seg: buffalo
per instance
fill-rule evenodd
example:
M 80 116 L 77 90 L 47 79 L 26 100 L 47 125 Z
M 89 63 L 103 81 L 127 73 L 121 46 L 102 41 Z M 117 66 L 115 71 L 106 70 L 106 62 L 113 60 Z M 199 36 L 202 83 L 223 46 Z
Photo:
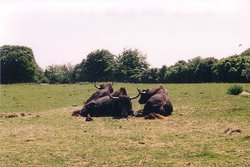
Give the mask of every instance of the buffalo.
M 173 111 L 173 107 L 171 103 L 169 98 L 168 93 L 165 88 L 161 85 L 158 88 L 154 89 L 151 90 L 147 89 L 142 90 L 142 91 L 138 89 L 138 93 L 139 92 L 141 96 L 138 102 L 141 104 L 145 104 L 143 110 L 138 112 L 137 115 L 138 116 L 145 116 L 145 118 L 153 119 L 156 118 L 162 118 L 158 115 L 167 116 L 171 115 Z
M 108 83 L 109 84 L 102 84 L 99 86 L 95 85 L 97 84 L 95 82 L 94 85 L 98 90 L 94 93 L 92 95 L 88 100 L 87 98 L 86 104 L 93 100 L 95 100 L 101 97 L 108 96 L 108 93 L 113 93 L 114 90 L 113 89 L 112 84 Z
M 140 92 L 137 96 L 133 97 L 130 97 L 128 96 L 125 88 L 120 88 L 119 90 L 113 93 L 112 94 L 108 93 L 108 96 L 101 97 L 97 99 L 91 101 L 84 106 L 80 113 L 80 115 L 85 117 L 89 115 L 94 117 L 103 116 L 111 116 L 119 118 L 120 117 L 124 118 L 134 114 L 134 112 L 132 109 L 132 105 L 131 100 L 135 99 L 140 96 Z

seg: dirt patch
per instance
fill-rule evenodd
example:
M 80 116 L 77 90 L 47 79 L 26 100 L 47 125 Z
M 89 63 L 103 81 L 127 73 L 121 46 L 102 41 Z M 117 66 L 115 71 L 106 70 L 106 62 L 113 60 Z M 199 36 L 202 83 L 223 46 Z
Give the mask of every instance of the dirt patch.
M 0 113 L 0 118 L 11 118 L 26 117 L 41 117 L 39 115 L 35 115 L 35 116 L 29 113 Z
M 237 129 L 227 128 L 224 132 L 225 134 L 230 135 L 237 134 L 242 132 L 241 129 Z
M 18 115 L 14 113 L 9 114 L 1 113 L 0 116 L 0 118 L 13 118 L 18 117 Z
M 24 138 L 23 141 L 26 142 L 31 142 L 36 140 L 32 138 L 31 138 Z

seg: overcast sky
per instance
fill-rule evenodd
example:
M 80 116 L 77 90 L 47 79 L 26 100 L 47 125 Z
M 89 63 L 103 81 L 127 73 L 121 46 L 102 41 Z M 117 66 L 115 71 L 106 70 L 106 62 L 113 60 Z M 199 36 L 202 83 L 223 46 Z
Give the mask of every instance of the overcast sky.
M 57 64 L 70 63 L 75 64 L 80 63 L 87 54 L 96 49 L 109 49 L 113 54 L 118 54 L 122 52 L 123 48 L 136 48 L 146 54 L 151 67 L 160 67 L 163 65 L 172 65 L 179 60 L 187 60 L 197 56 L 206 57 L 210 56 L 220 58 L 240 53 L 250 47 L 250 0 L 139 0 L 64 0 L 0 0 L 0 45 L 24 45 L 32 48 L 37 62 L 43 68 L 52 64 Z M 241 48 L 238 44 L 242 44 Z

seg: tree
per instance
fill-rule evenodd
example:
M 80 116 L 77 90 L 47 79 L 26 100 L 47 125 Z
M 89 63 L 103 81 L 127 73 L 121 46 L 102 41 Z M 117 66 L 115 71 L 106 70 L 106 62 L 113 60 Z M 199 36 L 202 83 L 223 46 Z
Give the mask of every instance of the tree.
M 194 82 L 200 82 L 199 76 L 198 73 L 198 68 L 201 63 L 202 59 L 199 55 L 198 57 L 193 58 L 190 60 L 188 60 L 188 69 L 189 81 Z
M 216 63 L 213 69 L 214 75 L 216 77 L 216 81 L 225 82 L 247 82 L 247 75 L 248 77 L 247 69 L 250 68 L 250 57 L 248 56 L 247 56 L 236 55 L 232 56 L 222 59 Z
M 118 79 L 118 81 L 127 82 L 138 82 L 138 80 L 140 73 L 141 73 L 149 68 L 149 65 L 146 60 L 146 56 L 136 49 L 124 49 L 122 53 L 122 54 L 119 55 L 117 61 L 117 71 L 115 72 L 116 76 L 116 79 Z
M 167 70 L 168 70 L 166 65 L 163 65 L 159 70 L 159 79 L 158 77 L 159 82 L 163 83 L 166 82 L 166 78 Z
M 41 78 L 42 76 L 42 72 L 35 60 L 32 49 L 24 46 L 10 45 L 5 45 L 0 47 L 0 51 L 1 71 L 1 83 L 18 83 L 31 82 L 35 82 Z
M 50 83 L 69 83 L 73 82 L 73 79 L 72 79 L 74 67 L 70 64 L 65 64 L 67 65 L 52 65 L 47 67 L 44 73 L 44 76 L 48 79 Z
M 108 81 L 113 80 L 113 72 L 115 64 L 115 57 L 112 53 L 107 50 L 101 49 L 103 50 L 97 50 L 90 53 L 87 57 L 86 62 L 84 62 L 83 66 L 79 66 L 82 68 L 81 70 L 85 76 L 88 81 Z
M 193 75 L 191 74 L 190 73 L 190 69 L 188 67 L 188 63 L 186 61 L 180 60 L 182 61 L 178 61 L 174 66 L 169 67 L 167 72 L 166 75 L 166 81 L 170 82 L 179 83 L 186 83 L 190 81 L 190 75 Z
M 243 69 L 244 68 L 241 73 L 241 75 L 245 80 L 245 82 L 250 82 L 250 48 L 247 49 L 239 55 L 244 59 L 244 62 L 241 64 L 245 64 L 244 65 Z
M 141 73 L 141 77 L 140 81 L 144 83 L 157 83 L 159 79 L 159 70 L 156 68 L 153 68 L 146 70 Z
M 84 58 L 81 63 L 76 65 L 73 71 L 72 78 L 73 82 L 87 81 L 86 75 L 85 74 L 85 70 L 84 72 L 85 68 L 86 61 Z
M 215 63 L 217 63 L 218 60 L 212 57 L 208 57 L 210 58 L 201 59 L 200 62 L 196 68 L 194 72 L 195 78 L 196 76 L 196 81 L 199 82 L 212 82 L 213 80 L 213 67 Z
M 249 63 L 249 67 L 243 70 L 241 75 L 244 77 L 246 82 L 250 82 L 250 65 Z
M 243 56 L 250 56 L 250 48 L 247 49 L 239 55 Z

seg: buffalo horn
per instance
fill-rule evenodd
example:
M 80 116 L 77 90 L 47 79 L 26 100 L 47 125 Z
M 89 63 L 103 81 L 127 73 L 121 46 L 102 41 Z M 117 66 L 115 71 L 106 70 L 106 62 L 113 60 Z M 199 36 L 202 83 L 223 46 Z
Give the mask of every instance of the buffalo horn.
M 102 88 L 100 86 L 99 88 L 96 84 L 96 82 L 94 82 L 94 86 L 98 89 Z
M 119 99 L 119 97 L 115 97 L 111 95 L 110 94 L 109 92 L 108 95 L 111 99 Z
M 140 91 L 137 96 L 131 97 L 130 96 L 130 100 L 132 100 L 138 98 L 140 95 Z
M 141 91 L 141 90 L 137 88 L 137 91 L 141 94 L 145 94 L 147 92 Z

